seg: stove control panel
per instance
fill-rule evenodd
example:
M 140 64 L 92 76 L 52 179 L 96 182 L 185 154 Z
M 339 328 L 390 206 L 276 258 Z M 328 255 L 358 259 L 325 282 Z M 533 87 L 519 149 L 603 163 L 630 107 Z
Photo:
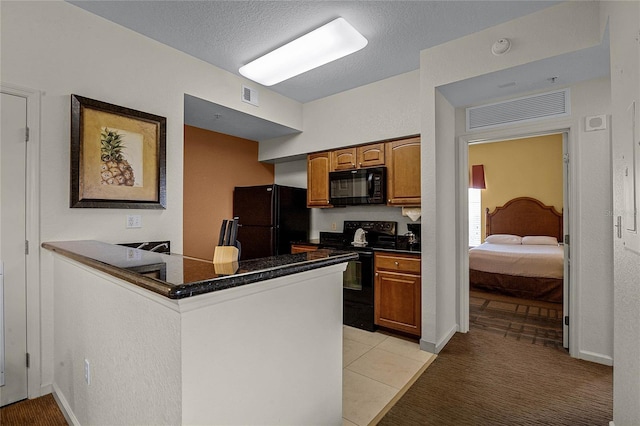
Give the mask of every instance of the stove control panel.
M 345 221 L 343 228 L 345 234 L 353 234 L 356 230 L 360 228 L 364 230 L 368 233 L 374 233 L 384 235 L 393 236 L 397 235 L 397 222 L 389 221 Z

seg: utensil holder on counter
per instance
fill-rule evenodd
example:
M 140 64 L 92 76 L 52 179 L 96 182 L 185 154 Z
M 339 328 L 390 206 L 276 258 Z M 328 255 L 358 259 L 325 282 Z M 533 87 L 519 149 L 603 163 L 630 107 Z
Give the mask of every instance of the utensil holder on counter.
M 238 269 L 238 262 L 236 261 L 231 261 L 233 262 L 221 263 L 214 263 L 214 269 L 216 274 L 223 275 L 230 275 L 235 274 Z
M 224 264 L 233 262 L 237 262 L 239 258 L 239 251 L 237 247 L 233 246 L 216 246 L 214 250 L 213 263 L 216 264 Z

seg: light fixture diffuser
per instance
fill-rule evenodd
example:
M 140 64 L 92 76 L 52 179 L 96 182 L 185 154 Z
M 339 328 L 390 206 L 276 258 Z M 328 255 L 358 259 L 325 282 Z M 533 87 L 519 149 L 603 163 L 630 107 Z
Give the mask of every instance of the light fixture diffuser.
M 266 86 L 270 86 L 355 52 L 365 47 L 368 41 L 343 18 L 338 18 L 310 32 L 241 67 L 238 71 L 245 77 Z

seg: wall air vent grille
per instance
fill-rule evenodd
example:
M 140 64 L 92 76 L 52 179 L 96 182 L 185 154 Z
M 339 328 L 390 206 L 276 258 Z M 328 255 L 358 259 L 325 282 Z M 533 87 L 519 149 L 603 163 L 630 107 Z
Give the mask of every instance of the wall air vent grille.
M 491 104 L 472 107 L 466 109 L 466 123 L 467 131 L 492 128 L 509 125 L 546 119 L 562 117 L 570 115 L 570 93 L 568 89 L 538 94 Z
M 242 101 L 251 104 L 255 106 L 259 106 L 258 94 L 258 90 L 243 85 L 242 88 Z

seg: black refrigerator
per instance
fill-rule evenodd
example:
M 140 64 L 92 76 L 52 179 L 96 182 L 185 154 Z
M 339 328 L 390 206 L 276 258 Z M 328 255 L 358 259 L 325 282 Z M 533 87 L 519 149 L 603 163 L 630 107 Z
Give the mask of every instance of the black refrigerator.
M 277 185 L 270 185 L 243 187 L 235 187 L 233 198 L 233 216 L 239 218 L 237 239 L 241 244 L 241 252 L 240 259 L 245 260 L 290 253 L 291 242 L 307 241 L 310 227 L 310 210 L 306 205 L 306 189 Z

